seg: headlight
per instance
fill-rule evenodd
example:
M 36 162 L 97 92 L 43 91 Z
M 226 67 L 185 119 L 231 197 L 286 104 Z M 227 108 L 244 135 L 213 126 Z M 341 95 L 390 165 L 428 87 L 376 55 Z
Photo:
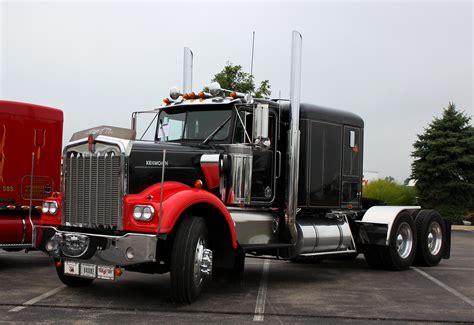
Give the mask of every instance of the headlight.
M 154 214 L 153 207 L 149 206 L 145 206 L 143 209 L 142 218 L 142 220 L 147 221 L 151 220 L 153 217 L 153 212 Z
M 154 213 L 154 209 L 152 206 L 148 205 L 137 205 L 136 207 L 135 205 L 133 212 L 133 216 L 136 220 L 145 221 L 149 221 L 153 219 Z
M 136 206 L 133 211 L 133 216 L 136 220 L 140 220 L 142 215 L 143 207 L 141 206 Z
M 42 207 L 42 212 L 43 214 L 47 214 L 49 211 L 49 207 L 50 203 L 48 202 L 43 202 Z
M 41 210 L 43 214 L 48 214 L 53 215 L 57 214 L 58 210 L 58 203 L 55 201 L 46 201 L 42 203 L 42 208 Z
M 52 202 L 50 202 L 49 207 L 49 212 L 51 215 L 55 215 L 57 213 L 58 209 L 58 203 L 54 201 Z

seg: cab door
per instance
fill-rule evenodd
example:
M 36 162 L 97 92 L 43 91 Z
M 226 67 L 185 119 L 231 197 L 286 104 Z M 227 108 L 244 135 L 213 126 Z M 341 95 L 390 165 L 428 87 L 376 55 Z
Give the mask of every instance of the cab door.
M 276 128 L 276 116 L 270 112 L 269 131 L 270 147 L 265 147 L 255 146 L 252 151 L 253 155 L 252 169 L 251 198 L 252 204 L 270 204 L 275 199 L 275 188 L 276 184 L 275 179 L 276 144 L 275 140 Z M 237 117 L 234 138 L 234 143 L 252 143 L 253 114 L 250 110 L 239 110 L 240 119 Z
M 360 207 L 362 176 L 362 132 L 360 128 L 349 126 L 344 126 L 343 147 L 342 184 L 342 190 L 341 205 L 344 207 L 352 206 L 354 208 Z

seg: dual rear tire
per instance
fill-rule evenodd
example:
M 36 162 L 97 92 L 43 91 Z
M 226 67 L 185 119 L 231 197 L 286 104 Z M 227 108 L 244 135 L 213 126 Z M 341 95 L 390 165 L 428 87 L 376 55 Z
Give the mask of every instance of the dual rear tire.
M 430 210 L 421 210 L 414 220 L 408 211 L 403 211 L 398 215 L 391 228 L 389 246 L 368 246 L 364 255 L 366 260 L 370 267 L 380 269 L 385 269 L 399 271 L 408 269 L 412 264 L 428 266 L 434 266 L 440 263 L 444 250 L 446 234 L 444 221 L 436 211 Z

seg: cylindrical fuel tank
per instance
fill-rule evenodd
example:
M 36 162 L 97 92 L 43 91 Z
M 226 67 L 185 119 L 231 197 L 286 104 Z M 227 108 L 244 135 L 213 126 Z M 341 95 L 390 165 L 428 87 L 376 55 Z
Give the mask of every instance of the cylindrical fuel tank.
M 323 252 L 332 252 L 348 250 L 352 248 L 352 237 L 350 228 L 346 218 L 341 216 L 335 216 L 331 215 L 331 217 L 324 217 L 297 219 L 298 241 L 296 247 L 295 247 L 298 254 L 307 254 Z

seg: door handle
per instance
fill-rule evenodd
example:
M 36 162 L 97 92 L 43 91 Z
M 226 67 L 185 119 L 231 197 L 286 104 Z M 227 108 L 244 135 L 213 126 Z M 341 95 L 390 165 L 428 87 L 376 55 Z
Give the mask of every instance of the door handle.
M 278 165 L 278 172 L 276 178 L 276 179 L 280 178 L 281 174 L 281 152 L 277 150 L 276 153 L 278 157 L 277 159 Z

